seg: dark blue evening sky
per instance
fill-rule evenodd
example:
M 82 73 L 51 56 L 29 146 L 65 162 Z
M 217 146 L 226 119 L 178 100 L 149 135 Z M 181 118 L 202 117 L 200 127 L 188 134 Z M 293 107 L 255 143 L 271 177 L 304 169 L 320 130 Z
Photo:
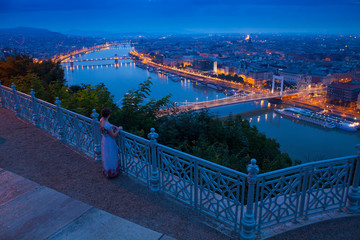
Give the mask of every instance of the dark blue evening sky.
M 7 28 L 20 26 L 46 28 L 55 31 L 66 32 L 71 30 L 121 32 L 184 33 L 216 33 L 295 32 L 342 33 L 360 33 L 360 0 L 305 0 L 301 1 L 281 0 L 266 1 L 262 0 L 141 0 L 60 0 L 56 1 L 50 0 L 0 0 L 0 28 Z

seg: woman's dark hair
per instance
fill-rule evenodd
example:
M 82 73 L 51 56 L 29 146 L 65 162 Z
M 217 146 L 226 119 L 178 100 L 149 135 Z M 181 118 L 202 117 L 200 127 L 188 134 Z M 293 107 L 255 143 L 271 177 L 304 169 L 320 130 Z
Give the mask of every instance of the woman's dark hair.
M 102 108 L 101 115 L 103 118 L 106 118 L 110 115 L 111 111 L 110 109 L 106 108 L 104 108 L 103 110 Z

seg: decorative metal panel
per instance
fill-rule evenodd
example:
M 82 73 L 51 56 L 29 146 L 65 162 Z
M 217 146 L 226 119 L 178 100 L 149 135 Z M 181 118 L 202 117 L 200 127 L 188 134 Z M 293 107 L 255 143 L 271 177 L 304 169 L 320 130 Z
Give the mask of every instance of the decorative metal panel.
M 134 177 L 135 177 L 144 182 L 147 183 L 149 182 L 150 172 L 150 164 L 151 166 L 149 155 L 150 157 L 150 152 L 149 141 L 135 135 L 121 131 L 120 137 L 118 138 L 118 142 L 121 159 L 122 166 L 125 172 Z
M 158 156 L 160 176 L 160 182 L 161 190 L 179 200 L 191 205 L 194 205 L 194 187 L 196 179 L 194 179 L 194 160 L 179 152 L 167 147 L 160 145 L 157 150 L 158 150 Z
M 240 229 L 240 225 L 243 214 L 244 198 L 246 182 L 246 174 L 230 174 L 220 168 L 208 166 L 205 166 L 200 162 L 198 167 L 199 171 L 199 188 L 198 192 L 199 196 L 199 207 L 201 211 L 216 218 L 217 219 L 226 224 L 232 226 L 235 231 Z
M 338 209 L 344 206 L 346 202 L 346 196 L 348 189 L 350 185 L 351 173 L 353 169 L 354 162 L 354 158 L 346 159 L 346 158 L 341 161 L 336 161 L 325 164 L 320 163 L 315 165 L 315 163 L 309 172 L 309 177 L 307 189 L 306 203 L 305 212 L 305 216 L 316 213 L 322 212 L 328 210 L 334 209 Z
M 258 226 L 264 228 L 286 221 L 296 220 L 300 202 L 300 194 L 303 176 L 300 168 L 293 171 L 286 171 L 279 173 L 258 178 L 258 182 L 256 190 L 255 205 L 255 215 L 258 219 Z
M 257 226 L 258 230 L 272 226 L 281 223 L 291 221 L 295 221 L 300 217 L 305 218 L 309 215 L 344 207 L 346 202 L 346 198 L 351 182 L 351 177 L 354 170 L 355 156 L 340 158 L 309 163 L 264 174 L 259 175 L 257 184 L 255 202 L 255 215 L 257 219 Z
M 94 143 L 92 119 L 88 118 L 65 109 L 61 109 L 62 112 L 61 117 L 61 121 L 63 125 L 63 129 L 64 139 L 67 143 L 84 152 L 92 155 L 94 150 Z
M 15 104 L 13 94 L 13 90 L 10 88 L 6 87 L 2 85 L 1 86 L 1 99 L 2 107 L 3 107 L 11 111 L 14 111 L 15 107 Z
M 56 106 L 54 105 L 38 99 L 36 99 L 36 100 L 38 104 L 38 115 L 39 127 L 47 131 L 53 135 L 58 137 L 58 130 L 57 117 Z
M 20 92 L 17 92 L 18 98 L 18 103 L 19 109 L 17 110 L 20 117 L 21 117 L 32 123 L 33 123 L 33 115 L 32 100 L 30 95 L 24 94 Z
M 214 217 L 226 225 L 233 227 L 234 230 L 239 230 L 243 210 L 244 196 L 245 191 L 246 175 L 182 152 L 167 147 L 162 145 L 158 144 L 157 150 L 158 154 L 159 167 L 161 184 L 161 190 L 179 200 L 197 208 L 207 215 Z

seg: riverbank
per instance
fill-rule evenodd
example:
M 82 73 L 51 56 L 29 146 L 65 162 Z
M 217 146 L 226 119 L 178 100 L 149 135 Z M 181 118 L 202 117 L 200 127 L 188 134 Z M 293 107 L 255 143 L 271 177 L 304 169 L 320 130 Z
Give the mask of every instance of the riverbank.
M 231 117 L 235 117 L 239 115 L 243 118 L 247 118 L 259 115 L 261 115 L 272 111 L 276 108 L 272 107 L 267 107 L 269 108 L 262 108 L 248 111 L 240 113 L 233 114 L 226 116 L 219 117 L 217 118 L 221 120 L 225 120 L 228 119 L 231 115 Z
M 324 108 L 316 106 L 294 100 L 286 100 L 286 101 L 282 103 L 290 106 L 293 107 L 298 107 L 317 112 L 320 112 L 324 110 Z M 334 111 L 331 112 L 329 111 L 325 113 L 326 115 L 344 119 L 351 121 L 353 121 L 360 122 L 360 114 L 356 115 L 349 114 L 351 115 L 349 116 L 344 116 L 344 114 L 340 112 Z
M 159 64 L 149 61 L 149 59 L 146 59 L 137 54 L 132 53 L 132 55 L 139 57 L 139 61 L 143 64 L 153 67 L 176 74 L 180 76 L 193 78 L 198 80 L 201 81 L 207 81 L 211 83 L 219 85 L 226 88 L 231 88 L 238 89 L 246 91 L 256 91 L 256 90 L 250 87 L 248 87 L 243 84 L 225 80 L 221 79 L 213 79 L 215 78 L 205 76 L 195 73 L 181 71 L 180 69 L 175 69 Z

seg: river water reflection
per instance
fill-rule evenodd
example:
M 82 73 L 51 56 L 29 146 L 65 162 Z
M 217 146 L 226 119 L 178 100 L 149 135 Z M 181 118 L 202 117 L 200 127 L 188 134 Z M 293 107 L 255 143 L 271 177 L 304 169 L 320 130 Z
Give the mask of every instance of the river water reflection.
M 224 116 L 231 114 L 249 112 L 243 116 L 249 120 L 251 124 L 256 126 L 260 131 L 265 133 L 267 137 L 274 138 L 279 142 L 282 150 L 287 152 L 293 160 L 297 159 L 305 162 L 344 156 L 356 154 L 355 145 L 360 142 L 360 135 L 358 132 L 352 133 L 337 129 L 328 129 L 307 123 L 283 117 L 273 111 L 273 107 L 266 101 L 257 101 L 257 102 L 238 104 L 211 109 L 212 112 L 220 116 Z M 131 60 L 119 62 L 119 68 L 114 67 L 114 60 L 93 62 L 83 62 L 75 63 L 75 70 L 73 71 L 69 68 L 69 64 L 64 64 L 66 78 L 69 85 L 85 83 L 86 84 L 95 84 L 103 82 L 114 96 L 116 102 L 120 103 L 123 95 L 131 89 L 137 88 L 138 84 L 151 77 L 153 82 L 151 98 L 159 99 L 168 94 L 172 94 L 172 100 L 178 102 L 191 102 L 211 100 L 226 97 L 223 93 L 210 88 L 197 86 L 189 81 L 174 82 L 163 75 L 138 68 Z M 81 56 L 75 59 L 88 59 L 101 58 L 126 55 L 130 51 L 129 47 L 120 47 L 102 50 Z
M 127 91 L 135 88 L 149 77 L 151 77 L 153 84 L 151 90 L 151 98 L 159 99 L 171 93 L 172 97 L 171 100 L 175 102 L 191 102 L 211 100 L 226 97 L 223 93 L 207 87 L 202 86 L 198 86 L 187 79 L 177 82 L 172 81 L 165 75 L 141 69 L 131 60 L 119 61 L 119 67 L 114 66 L 114 60 L 109 60 L 107 61 L 95 61 L 75 63 L 75 70 L 72 71 L 69 64 L 65 64 L 65 71 L 67 80 L 69 85 L 79 84 L 83 83 L 92 84 L 105 83 L 105 84 L 115 97 L 116 102 L 119 102 Z M 110 57 L 114 57 L 116 53 L 119 56 L 127 54 L 130 48 L 112 48 L 87 54 L 75 59 L 92 59 Z

